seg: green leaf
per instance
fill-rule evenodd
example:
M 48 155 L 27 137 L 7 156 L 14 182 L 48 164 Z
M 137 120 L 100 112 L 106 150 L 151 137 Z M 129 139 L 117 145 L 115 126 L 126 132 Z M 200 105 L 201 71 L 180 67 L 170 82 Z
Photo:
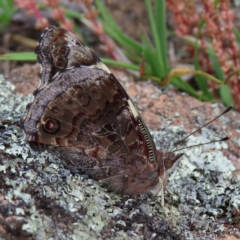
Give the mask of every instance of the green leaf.
M 109 12 L 108 10 L 102 2 L 101 0 L 95 0 L 95 5 L 96 3 L 97 8 L 100 12 L 103 19 L 109 22 L 108 23 L 108 24 L 116 28 L 119 28 L 117 24 L 112 16 Z
M 208 81 L 206 77 L 199 75 L 195 75 L 194 78 L 200 90 L 201 90 L 204 97 L 207 101 L 209 101 L 213 99 L 213 95 L 212 93 L 208 91 L 209 87 L 208 85 Z M 194 65 L 196 70 L 200 70 L 201 69 L 197 60 L 196 62 L 194 58 Z
M 155 18 L 154 20 L 153 11 L 151 5 L 151 1 L 149 0 L 145 0 L 145 2 L 147 9 L 148 16 L 150 21 L 151 27 L 153 33 L 153 37 L 156 50 L 155 57 L 155 61 L 160 69 L 162 70 L 157 72 L 159 72 L 160 75 L 156 75 L 161 78 L 167 74 L 166 63 L 166 59 L 164 59 L 162 50 L 161 45 L 161 41 L 159 36 L 158 33 Z M 159 6 L 158 9 L 160 12 L 162 9 L 161 10 Z M 161 15 L 163 13 L 161 12 L 160 13 L 156 13 Z M 151 62 L 153 62 L 152 60 L 151 58 Z M 156 68 L 154 67 L 153 67 L 154 69 Z M 162 0 L 161 2 L 163 2 Z
M 36 55 L 32 52 L 19 52 L 17 53 L 11 53 L 5 54 L 0 56 L 0 60 L 7 60 L 24 61 L 35 61 L 37 60 Z
M 65 9 L 65 13 L 68 18 L 78 18 L 76 19 L 81 20 L 83 18 L 83 14 L 79 14 L 81 13 L 68 9 Z
M 203 76 L 199 75 L 195 75 L 195 80 L 197 84 L 199 89 L 201 90 L 204 97 L 204 98 L 208 99 L 208 101 L 213 99 L 213 94 L 208 91 L 209 87 L 208 86 L 208 79 Z M 194 59 L 194 64 L 195 70 L 201 70 L 199 63 L 198 56 L 199 48 L 198 44 L 196 48 L 195 46 Z M 198 27 L 198 31 L 197 35 L 196 42 L 200 39 L 199 38 L 201 31 L 205 24 L 205 21 L 201 20 Z
M 109 65 L 123 68 L 132 70 L 137 71 L 139 71 L 139 66 L 134 64 L 122 62 L 116 61 L 109 59 L 105 58 L 101 58 L 101 61 L 107 65 Z
M 0 55 L 0 60 L 5 60 L 22 61 L 35 61 L 37 60 L 36 55 L 32 52 L 21 52 L 17 53 L 13 53 L 5 54 L 1 56 Z M 102 62 L 108 65 L 125 68 L 128 69 L 132 70 L 139 71 L 139 66 L 134 64 L 122 62 L 116 61 L 109 59 L 105 58 L 101 58 Z M 149 74 L 151 73 L 149 72 L 148 72 Z
M 175 77 L 171 79 L 171 83 L 177 87 L 182 90 L 199 99 L 203 98 L 197 93 L 197 92 L 191 85 L 184 81 L 179 77 Z
M 98 9 L 101 15 L 102 21 L 102 25 L 104 29 L 105 32 L 109 35 L 117 42 L 121 45 L 127 50 L 139 52 L 137 53 L 141 54 L 142 52 L 142 48 L 141 44 L 136 41 L 132 39 L 122 32 L 109 12 L 102 2 L 100 0 L 96 0 L 95 2 Z
M 155 77 L 162 78 L 164 70 L 160 66 L 160 64 L 157 57 L 156 58 L 156 53 L 155 51 L 150 49 L 151 48 L 147 48 L 143 49 L 143 55 L 146 62 L 147 63 L 148 63 L 151 69 L 151 74 L 149 75 L 157 76 Z
M 168 65 L 167 62 L 168 57 L 167 50 L 167 36 L 166 17 L 166 9 L 165 5 L 166 5 L 165 1 L 163 1 L 155 0 L 155 13 L 156 25 L 159 41 L 160 39 L 160 44 L 162 55 L 163 62 L 165 71 L 167 71 L 163 74 L 167 74 Z
M 224 81 L 224 74 L 223 70 L 222 70 L 218 60 L 215 53 L 211 54 L 208 54 L 213 66 L 214 72 L 215 70 L 215 76 L 216 74 L 217 78 L 223 81 Z
M 146 33 L 142 33 L 141 38 L 141 42 L 143 49 L 147 49 L 148 48 L 153 49 L 154 48 L 152 42 Z
M 219 90 L 219 94 L 224 104 L 227 106 L 233 105 L 234 101 L 232 97 L 231 91 L 229 87 L 230 86 L 225 85 L 221 85 L 223 86 L 220 86 Z

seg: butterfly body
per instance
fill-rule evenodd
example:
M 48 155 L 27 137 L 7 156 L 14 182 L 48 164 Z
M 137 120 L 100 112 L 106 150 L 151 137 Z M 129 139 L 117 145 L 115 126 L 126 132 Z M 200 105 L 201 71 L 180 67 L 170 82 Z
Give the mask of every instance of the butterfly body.
M 63 29 L 52 26 L 45 30 L 36 49 L 38 60 L 42 67 L 39 87 L 34 93 L 34 101 L 28 106 L 28 110 L 23 122 L 23 129 L 27 141 L 51 145 L 57 147 L 62 156 L 67 159 L 70 165 L 85 171 L 94 179 L 104 181 L 110 188 L 116 192 L 127 194 L 141 194 L 151 190 L 160 191 L 162 183 L 166 180 L 166 173 L 161 153 L 157 151 L 154 143 L 146 126 L 134 105 L 124 89 L 115 77 L 96 55 L 73 35 Z M 166 159 L 171 165 L 181 156 L 171 154 Z

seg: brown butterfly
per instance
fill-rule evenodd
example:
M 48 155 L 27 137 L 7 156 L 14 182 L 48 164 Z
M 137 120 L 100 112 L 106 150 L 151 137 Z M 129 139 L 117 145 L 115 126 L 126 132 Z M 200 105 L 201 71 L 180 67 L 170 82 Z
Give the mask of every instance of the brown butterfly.
M 115 77 L 93 52 L 67 30 L 52 26 L 47 28 L 41 36 L 36 52 L 38 60 L 42 67 L 39 87 L 34 92 L 34 101 L 28 106 L 28 110 L 23 122 L 23 128 L 26 140 L 34 142 L 56 146 L 63 156 L 68 159 L 68 163 L 78 169 L 82 169 L 94 179 L 103 181 L 115 192 L 132 195 L 145 193 L 151 190 L 156 195 L 166 183 L 168 178 L 167 170 L 184 154 L 165 153 L 157 150 L 148 129 L 129 96 Z

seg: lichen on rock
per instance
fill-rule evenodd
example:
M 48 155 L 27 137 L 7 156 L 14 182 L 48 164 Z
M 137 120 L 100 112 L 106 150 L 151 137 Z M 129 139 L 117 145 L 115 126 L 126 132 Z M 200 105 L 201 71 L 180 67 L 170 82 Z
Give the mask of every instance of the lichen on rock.
M 78 172 L 68 168 L 62 163 L 60 154 L 54 154 L 50 147 L 44 146 L 34 146 L 24 141 L 24 136 L 20 126 L 20 119 L 24 116 L 26 104 L 32 101 L 32 95 L 24 96 L 13 92 L 14 87 L 0 75 L 0 181 L 0 209 L 1 224 L 0 233 L 3 237 L 10 236 L 19 236 L 23 239 L 29 239 L 33 238 L 46 239 L 56 238 L 87 239 L 142 239 L 143 235 L 146 239 L 185 239 L 188 235 L 189 239 L 202 239 L 203 236 L 209 239 L 214 239 L 217 233 L 221 235 L 229 230 L 223 224 L 228 223 L 235 232 L 235 236 L 240 236 L 239 232 L 231 224 L 236 224 L 239 220 L 236 209 L 240 209 L 240 177 L 234 175 L 235 168 L 230 160 L 224 155 L 223 150 L 228 148 L 228 143 L 217 143 L 184 150 L 184 155 L 176 168 L 172 173 L 167 187 L 174 193 L 169 195 L 165 190 L 165 199 L 166 205 L 162 209 L 160 197 L 144 196 L 123 196 L 110 192 L 99 183 Z M 173 126 L 163 127 L 158 131 L 151 132 L 158 148 L 171 148 L 171 143 L 181 138 L 188 131 L 180 124 L 181 126 Z M 202 131 L 196 136 L 191 136 L 187 142 L 187 146 L 205 142 L 212 138 L 221 138 L 224 131 L 217 131 L 209 127 Z M 179 114 L 175 114 L 175 118 L 179 118 Z M 165 97 L 171 98 L 171 93 Z M 235 136 L 234 141 L 240 141 Z M 158 100 L 156 95 L 154 99 Z

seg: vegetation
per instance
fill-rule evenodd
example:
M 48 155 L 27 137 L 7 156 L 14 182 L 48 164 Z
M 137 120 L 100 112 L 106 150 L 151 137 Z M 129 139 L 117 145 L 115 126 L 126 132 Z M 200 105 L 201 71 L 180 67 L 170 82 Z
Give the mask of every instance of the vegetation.
M 51 15 L 54 20 L 58 22 L 60 26 L 70 31 L 80 34 L 75 20 L 80 20 L 97 35 L 98 35 L 110 57 L 109 59 L 102 59 L 103 62 L 110 65 L 137 71 L 141 79 L 151 79 L 161 85 L 172 84 L 181 90 L 190 94 L 202 101 L 219 101 L 220 98 L 226 106 L 234 103 L 235 109 L 240 110 L 240 82 L 238 73 L 239 71 L 239 58 L 237 53 L 239 49 L 238 41 L 240 40 L 240 33 L 234 28 L 233 23 L 235 15 L 231 8 L 231 1 L 227 0 L 211 1 L 201 0 L 201 6 L 196 7 L 193 0 L 186 0 L 182 1 L 172 0 L 163 1 L 155 0 L 154 6 L 150 0 L 145 0 L 146 9 L 151 27 L 152 37 L 143 32 L 141 41 L 139 42 L 126 35 L 119 27 L 109 11 L 101 0 L 85 0 L 81 1 L 83 8 L 83 14 L 63 8 L 57 0 L 44 2 L 45 4 L 38 5 L 37 0 L 16 0 L 14 5 L 12 0 L 1 1 L 0 10 L 5 13 L 0 15 L 1 28 L 6 27 L 9 23 L 14 12 L 20 9 L 24 9 L 34 15 L 37 19 L 36 28 L 44 29 L 49 24 L 48 20 L 41 15 L 40 9 L 47 9 L 51 11 Z M 169 64 L 168 53 L 168 39 L 173 37 L 182 40 L 186 47 L 186 50 L 192 57 L 193 68 L 182 66 L 173 67 Z M 1 56 L 0 59 L 21 60 L 31 60 L 35 61 L 37 57 L 32 53 L 12 53 Z M 167 10 L 174 25 L 173 32 L 166 28 L 166 14 Z M 189 73 L 194 75 L 195 84 L 191 84 L 180 77 Z M 122 48 L 120 52 L 115 42 Z M 10 10 L 5 11 L 6 7 Z

